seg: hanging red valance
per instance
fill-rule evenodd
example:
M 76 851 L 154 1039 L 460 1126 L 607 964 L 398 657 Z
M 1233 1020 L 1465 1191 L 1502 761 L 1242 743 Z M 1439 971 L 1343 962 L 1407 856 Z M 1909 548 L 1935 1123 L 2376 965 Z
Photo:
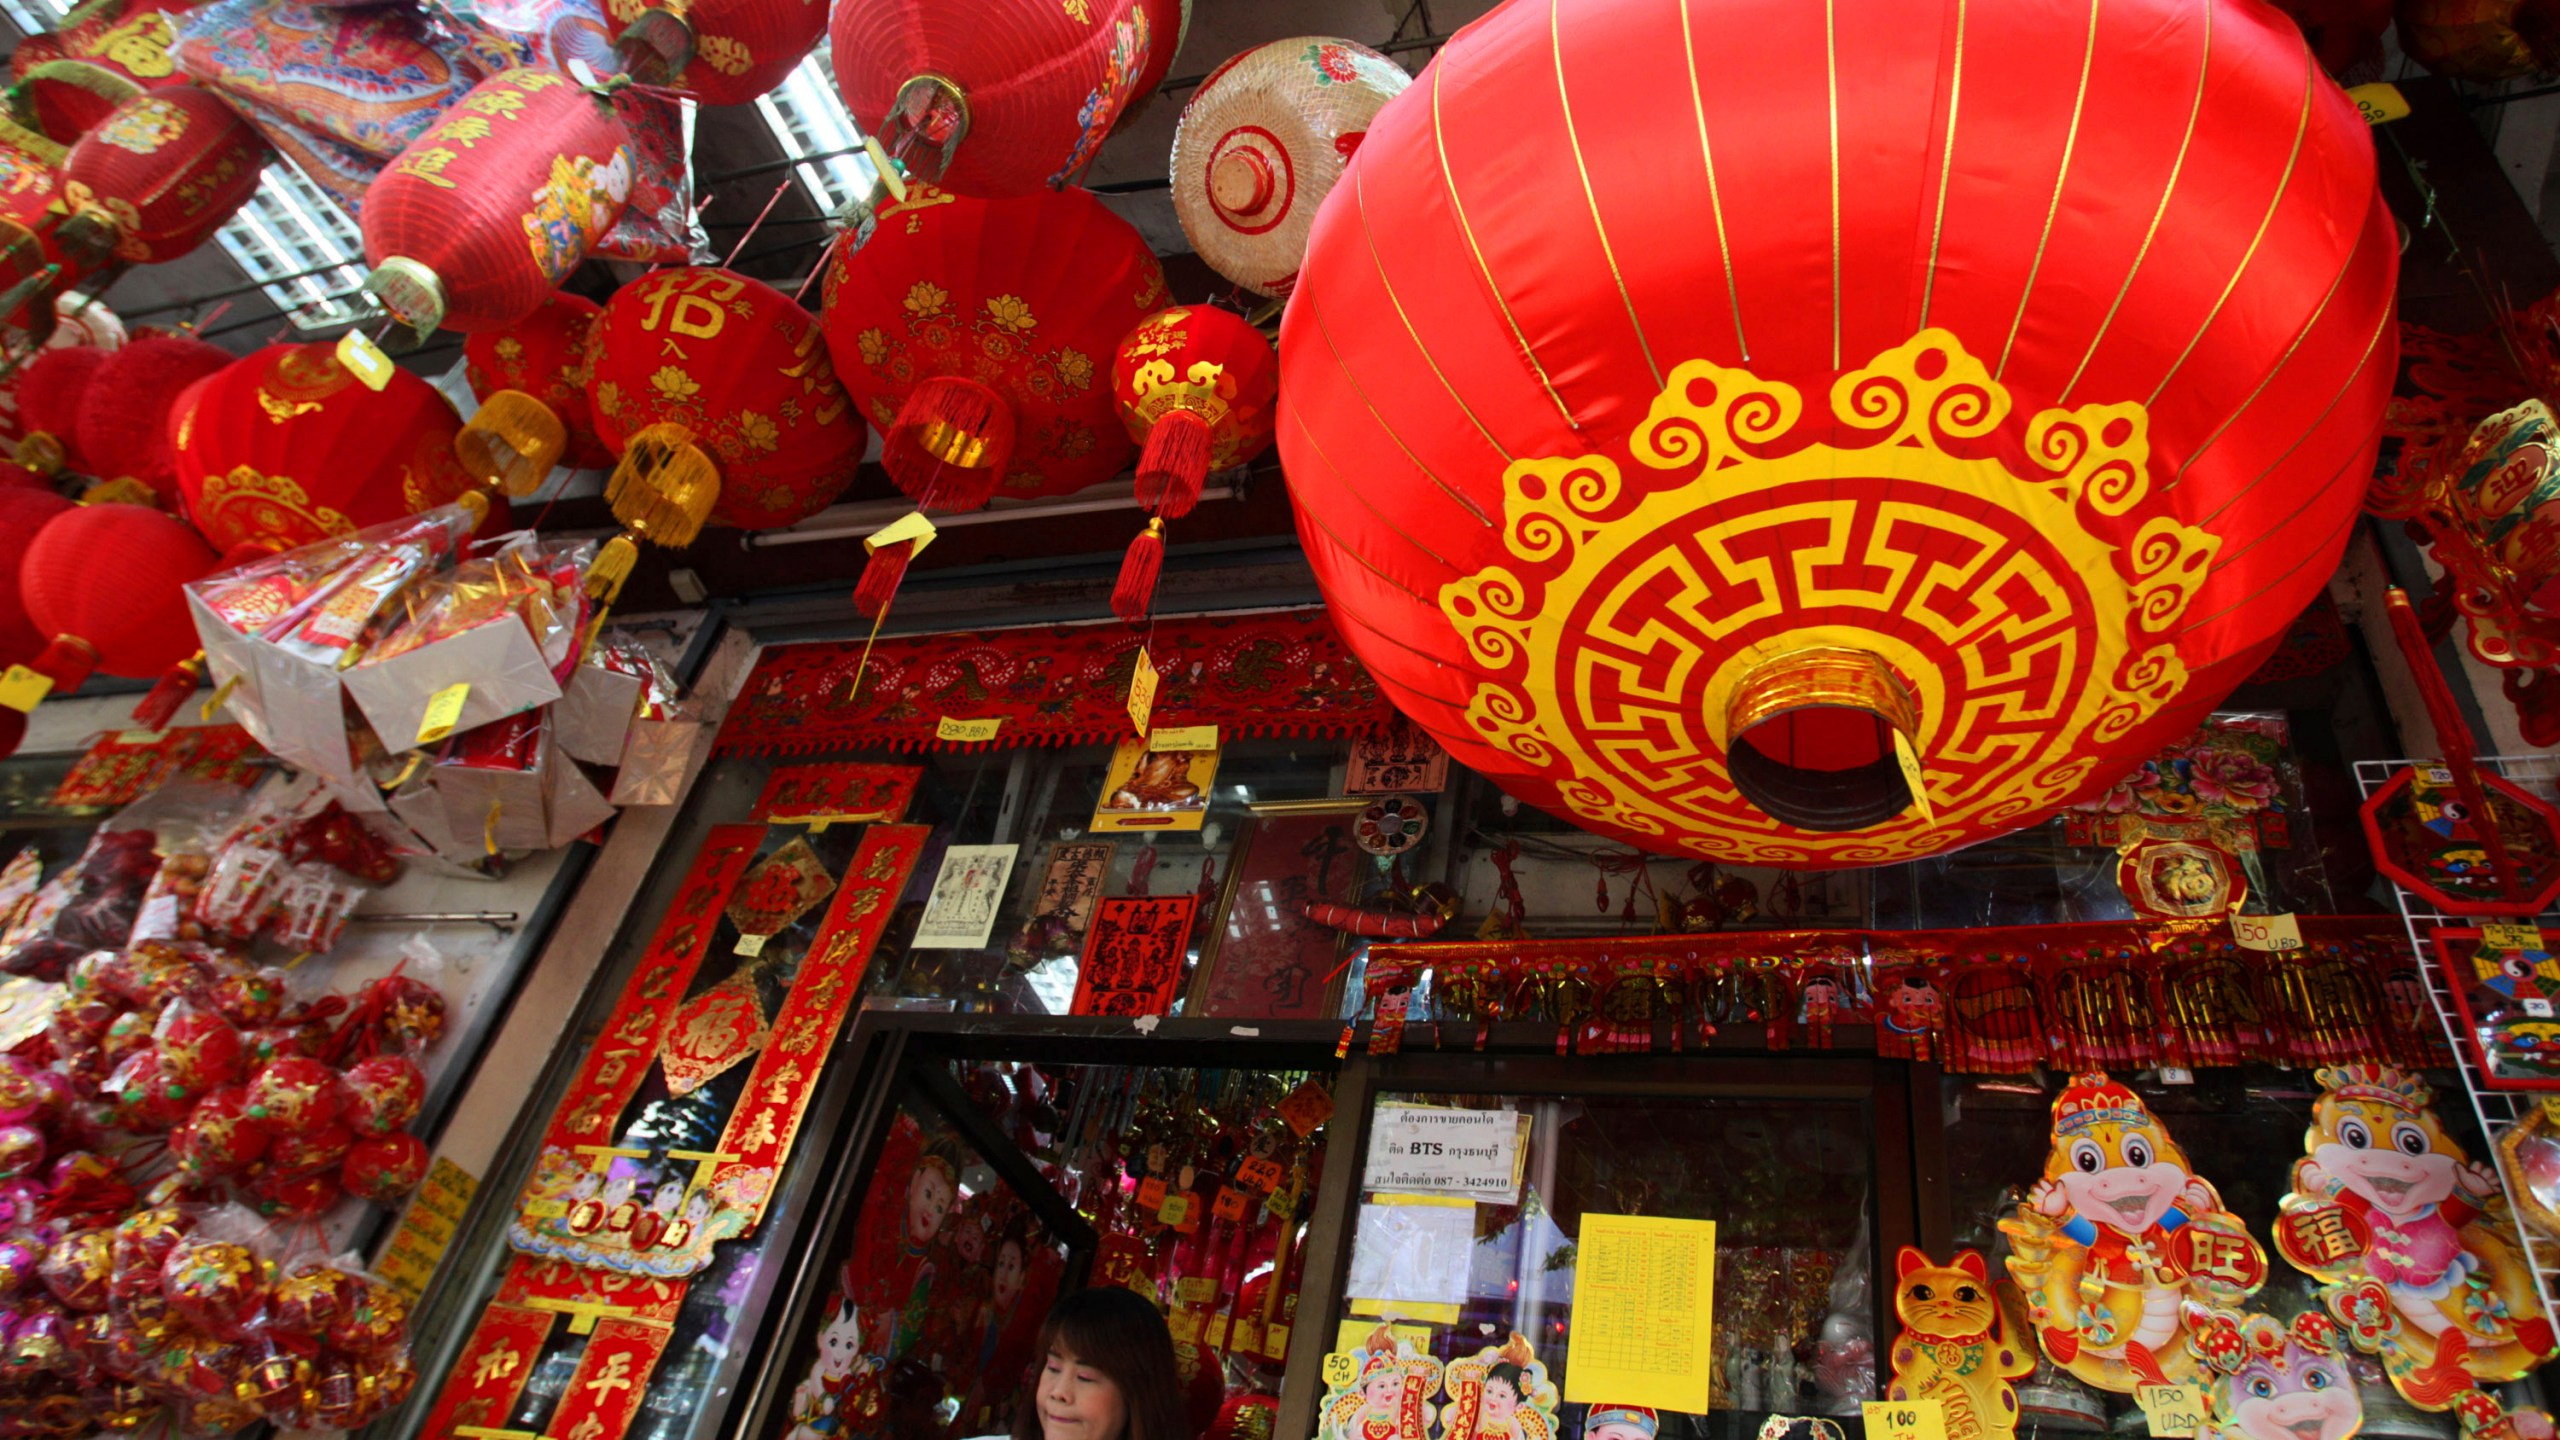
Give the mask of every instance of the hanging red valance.
M 1117 740 L 1132 733 L 1126 702 L 1136 652 L 1144 644 L 1161 678 L 1152 716 L 1155 728 L 1215 724 L 1224 738 L 1264 735 L 1347 736 L 1384 728 L 1395 716 L 1366 669 L 1343 646 L 1323 609 L 1306 609 L 1161 620 L 1146 632 L 1113 622 L 885 638 L 872 647 L 865 670 L 861 640 L 775 647 L 764 653 L 722 728 L 715 753 L 745 755 L 807 754 L 870 748 L 909 750 L 947 744 L 944 722 L 1002 721 L 986 744 L 996 747 L 1084 744 Z

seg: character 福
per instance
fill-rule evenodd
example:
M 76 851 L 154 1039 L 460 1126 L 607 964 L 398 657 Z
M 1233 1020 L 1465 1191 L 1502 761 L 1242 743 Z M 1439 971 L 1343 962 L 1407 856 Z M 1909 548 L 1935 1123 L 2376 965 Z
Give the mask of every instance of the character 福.
M 2015 1433 L 2019 1407 L 2010 1382 L 2034 1372 L 2033 1354 L 2008 1335 L 1982 1255 L 1972 1250 L 1959 1251 L 1953 1265 L 1935 1266 L 1917 1247 L 1903 1246 L 1898 1254 L 1895 1305 L 1903 1330 L 1893 1350 L 1893 1378 L 1887 1399 L 1938 1399 L 1949 1440 L 2009 1440 Z

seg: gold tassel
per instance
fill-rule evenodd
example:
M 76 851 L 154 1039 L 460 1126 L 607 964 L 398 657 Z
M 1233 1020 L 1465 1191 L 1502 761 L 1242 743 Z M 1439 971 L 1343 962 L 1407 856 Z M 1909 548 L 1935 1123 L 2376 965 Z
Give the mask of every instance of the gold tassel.
M 692 433 L 681 426 L 663 423 L 647 426 L 632 436 L 609 481 L 606 494 L 613 512 L 633 534 L 667 548 L 681 548 L 694 542 L 719 497 L 720 480 L 716 464 L 694 444 Z
M 476 480 L 516 500 L 532 496 L 566 452 L 566 427 L 557 414 L 533 396 L 514 390 L 499 390 L 488 396 L 453 441 L 454 452 L 463 469 Z

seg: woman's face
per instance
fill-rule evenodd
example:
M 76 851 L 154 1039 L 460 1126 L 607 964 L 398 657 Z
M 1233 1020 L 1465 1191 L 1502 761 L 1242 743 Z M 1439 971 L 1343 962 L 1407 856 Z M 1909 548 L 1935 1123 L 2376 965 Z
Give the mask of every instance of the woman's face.
M 1053 1346 L 1047 1356 L 1036 1397 L 1044 1440 L 1120 1440 L 1126 1428 L 1126 1405 L 1118 1385 L 1096 1368 L 1081 1362 L 1062 1347 Z

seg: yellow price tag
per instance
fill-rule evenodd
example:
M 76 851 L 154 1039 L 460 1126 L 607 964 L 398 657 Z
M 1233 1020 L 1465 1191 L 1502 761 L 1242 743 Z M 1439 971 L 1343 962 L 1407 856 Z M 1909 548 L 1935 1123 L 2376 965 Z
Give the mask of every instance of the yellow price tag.
M 1193 752 L 1216 750 L 1219 744 L 1218 726 L 1210 725 L 1174 727 L 1146 732 L 1150 749 L 1162 752 L 1178 751 Z
M 1170 1225 L 1179 1225 L 1188 1219 L 1193 1198 L 1187 1193 L 1169 1195 L 1159 1209 L 1157 1217 L 1161 1222 Z
M 32 711 L 49 693 L 54 683 L 52 678 L 21 664 L 13 664 L 0 674 L 0 706 L 21 711 Z
M 875 552 L 883 547 L 909 541 L 915 542 L 910 551 L 911 560 L 936 538 L 939 530 L 922 511 L 913 511 L 863 538 L 866 553 Z
M 336 358 L 370 390 L 380 392 L 387 386 L 396 367 L 371 338 L 359 331 L 349 331 L 338 340 L 335 352 Z
M 1912 801 L 1929 827 L 1935 828 L 1934 812 L 1928 796 L 1925 774 L 1908 738 L 1897 728 L 1887 726 L 1892 735 L 1895 756 Z
M 1004 724 L 1005 716 L 974 719 L 959 719 L 945 716 L 937 721 L 936 736 L 938 741 L 957 743 L 977 743 L 993 740 Z
M 2266 952 L 2283 952 L 2303 949 L 2304 942 L 2295 916 L 2290 913 L 2248 916 L 2234 913 L 2230 918 L 2235 940 L 2244 949 Z
M 1205 1308 L 1217 1299 L 1218 1283 L 1214 1277 L 1204 1276 L 1193 1276 L 1177 1280 L 1174 1287 L 1177 1303 L 1182 1306 L 1194 1308 Z
M 2191 1384 L 2151 1384 L 2138 1386 L 2136 1393 L 2137 1402 L 2144 1413 L 2154 1440 L 2169 1440 L 2173 1437 L 2190 1437 L 2195 1435 L 2205 1415 L 2203 1399 L 2198 1387 Z
M 1323 1361 L 1323 1377 L 1328 1388 L 1335 1390 L 1347 1390 L 1360 1375 L 1360 1363 L 1358 1357 L 1349 1353 L 1338 1351 L 1326 1354 Z
M 461 717 L 470 690 L 469 681 L 455 683 L 431 696 L 423 714 L 416 743 L 422 745 L 437 742 L 452 734 Z
M 1863 1403 L 1866 1440 L 1948 1440 L 1942 1402 L 1936 1399 L 1913 1399 Z
M 2411 105 L 2397 87 L 2388 83 L 2376 82 L 2349 88 L 2346 92 L 2369 125 L 2379 125 L 2408 116 L 2411 112 Z
M 2487 947 L 2508 951 L 2544 950 L 2544 941 L 2537 924 L 2486 923 L 2481 926 L 2481 943 Z
M 1147 736 L 1150 732 L 1150 717 L 1160 683 L 1160 675 L 1152 663 L 1148 650 L 1142 645 L 1137 653 L 1126 704 L 1136 735 Z

